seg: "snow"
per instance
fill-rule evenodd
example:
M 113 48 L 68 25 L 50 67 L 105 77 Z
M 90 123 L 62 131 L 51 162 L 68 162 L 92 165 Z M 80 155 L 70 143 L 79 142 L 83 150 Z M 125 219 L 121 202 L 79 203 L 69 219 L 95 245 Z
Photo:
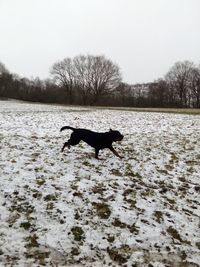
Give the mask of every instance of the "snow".
M 0 101 L 0 249 L 0 266 L 10 265 L 17 266 L 112 266 L 170 266 L 198 266 L 200 259 L 200 233 L 199 229 L 200 217 L 200 129 L 199 116 L 174 114 L 151 113 L 104 109 L 35 104 L 11 101 Z M 63 125 L 89 129 L 102 132 L 111 128 L 119 130 L 126 137 L 120 142 L 113 145 L 124 158 L 120 159 L 107 150 L 100 151 L 100 160 L 95 160 L 93 149 L 83 142 L 61 154 L 62 144 L 69 138 L 71 131 L 58 132 Z

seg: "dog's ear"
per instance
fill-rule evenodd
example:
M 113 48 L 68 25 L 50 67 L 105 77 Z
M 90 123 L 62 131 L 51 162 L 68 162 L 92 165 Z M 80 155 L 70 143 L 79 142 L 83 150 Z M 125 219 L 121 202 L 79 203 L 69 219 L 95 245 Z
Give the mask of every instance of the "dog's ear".
M 112 132 L 113 131 L 110 127 L 110 132 Z

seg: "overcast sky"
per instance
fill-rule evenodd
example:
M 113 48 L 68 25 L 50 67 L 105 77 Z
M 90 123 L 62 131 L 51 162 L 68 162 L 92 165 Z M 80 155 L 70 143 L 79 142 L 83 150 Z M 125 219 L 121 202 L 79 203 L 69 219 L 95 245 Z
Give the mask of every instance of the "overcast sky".
M 124 82 L 133 83 L 148 82 L 164 76 L 171 66 L 177 61 L 190 60 L 197 64 L 200 64 L 200 0 L 0 0 L 0 62 L 4 63 L 8 70 L 28 78 L 35 77 L 46 78 L 50 76 L 49 70 L 53 63 L 66 57 L 72 57 L 81 54 L 104 55 L 120 66 Z

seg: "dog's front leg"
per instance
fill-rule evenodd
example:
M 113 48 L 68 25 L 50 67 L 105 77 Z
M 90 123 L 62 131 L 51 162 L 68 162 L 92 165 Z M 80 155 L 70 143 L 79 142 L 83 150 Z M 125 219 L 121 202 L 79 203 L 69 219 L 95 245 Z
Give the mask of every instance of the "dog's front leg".
M 111 146 L 111 147 L 108 148 L 118 157 L 121 158 L 123 158 L 123 157 L 119 155 L 115 149 Z
M 65 142 L 61 150 L 62 153 L 67 145 L 69 149 L 70 147 L 70 146 L 68 142 Z
M 99 159 L 98 155 L 99 151 L 100 150 L 95 148 L 95 158 L 98 159 Z

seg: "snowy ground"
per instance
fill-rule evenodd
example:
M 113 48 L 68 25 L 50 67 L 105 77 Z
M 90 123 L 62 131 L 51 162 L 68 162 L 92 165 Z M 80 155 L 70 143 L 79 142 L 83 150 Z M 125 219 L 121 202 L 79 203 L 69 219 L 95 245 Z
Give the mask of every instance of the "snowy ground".
M 103 110 L 45 105 L 8 101 L 0 101 L 0 266 L 129 266 L 147 266 L 151 267 L 178 266 L 199 266 L 200 259 L 200 116 L 151 113 L 141 113 L 126 111 Z M 117 129 L 126 136 L 121 143 L 115 143 L 114 147 L 125 158 L 119 159 L 107 150 L 100 152 L 101 161 L 95 160 L 92 148 L 82 143 L 61 154 L 60 149 L 71 133 L 70 130 L 60 133 L 59 129 L 65 125 L 86 128 L 97 131 L 106 131 L 110 128 Z

